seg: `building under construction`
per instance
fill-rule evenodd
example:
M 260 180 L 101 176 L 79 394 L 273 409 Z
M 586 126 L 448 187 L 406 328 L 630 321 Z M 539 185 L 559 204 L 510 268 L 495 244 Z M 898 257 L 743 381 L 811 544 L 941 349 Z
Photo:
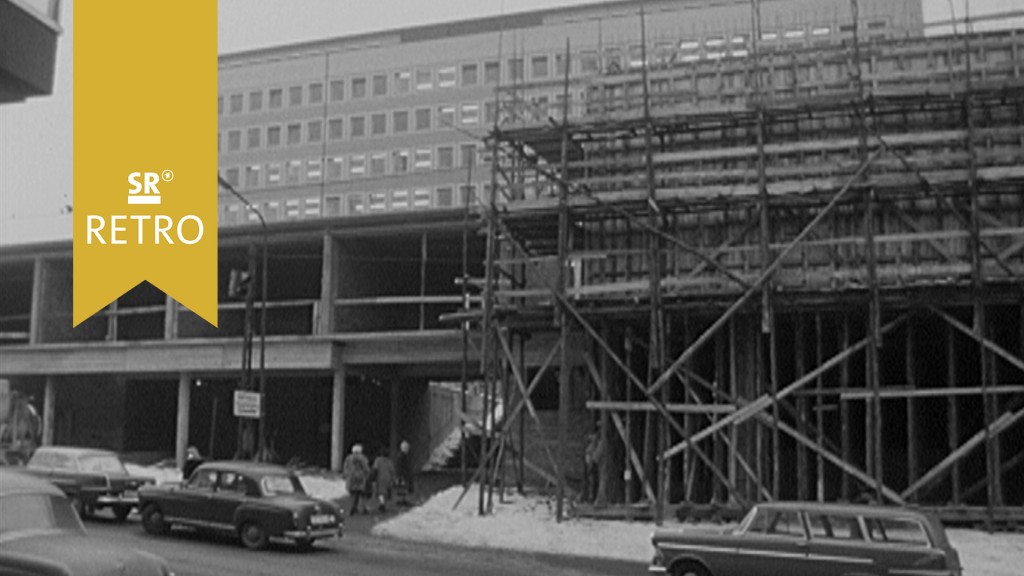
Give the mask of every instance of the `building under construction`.
M 845 41 L 772 47 L 762 33 L 689 45 L 693 57 L 665 57 L 648 47 L 598 76 L 506 85 L 497 90 L 501 116 L 488 144 L 495 162 L 485 216 L 487 247 L 481 311 L 485 379 L 507 402 L 505 425 L 488 440 L 477 476 L 495 481 L 539 472 L 559 488 L 559 513 L 568 488 L 584 486 L 584 449 L 588 431 L 599 436 L 595 506 L 646 503 L 659 520 L 675 504 L 741 506 L 770 499 L 871 500 L 940 508 L 946 518 L 1021 520 L 1024 513 L 1024 186 L 1024 35 L 1020 31 L 874 41 L 851 24 Z M 557 420 L 536 409 L 536 392 L 557 376 Z M 556 342 L 543 362 L 529 367 L 523 351 L 538 340 Z M 534 95 L 560 92 L 552 101 Z

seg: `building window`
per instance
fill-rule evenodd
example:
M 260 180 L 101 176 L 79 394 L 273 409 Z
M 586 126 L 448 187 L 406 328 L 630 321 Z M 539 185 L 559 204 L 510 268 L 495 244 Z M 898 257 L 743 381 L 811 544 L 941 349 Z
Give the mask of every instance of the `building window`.
M 594 74 L 600 69 L 598 53 L 591 51 L 585 51 L 580 54 L 580 62 L 579 66 L 581 74 Z
M 308 217 L 311 216 L 315 217 L 320 215 L 320 197 L 307 197 L 304 202 L 304 215 Z
M 222 133 L 218 131 L 217 138 L 217 151 L 219 155 L 221 153 L 222 137 Z
M 223 218 L 221 222 L 222 225 L 227 226 L 235 225 L 238 223 L 239 211 L 239 205 L 235 204 L 225 205 L 223 211 Z
M 368 208 L 372 211 L 381 211 L 387 209 L 387 194 L 383 192 L 374 192 L 369 194 Z
M 374 96 L 387 96 L 387 76 L 383 74 L 373 75 L 372 84 L 372 92 Z
M 436 200 L 438 206 L 453 206 L 453 188 L 446 186 L 436 188 Z M 430 202 L 429 191 L 423 190 L 418 190 L 414 200 L 414 206 L 418 208 L 430 207 Z M 421 195 L 420 192 L 426 192 Z
M 473 86 L 477 85 L 479 81 L 478 74 L 478 65 L 475 63 L 461 65 L 461 74 L 462 86 Z
M 343 157 L 339 156 L 328 158 L 327 165 L 327 176 L 328 180 L 335 181 L 343 179 L 343 170 L 344 162 Z
M 340 102 L 344 100 L 344 87 L 345 85 L 344 80 L 332 80 L 329 85 L 330 95 L 330 100 L 333 102 Z
M 328 123 L 328 138 L 333 141 L 342 140 L 344 132 L 343 131 L 344 123 L 342 118 L 331 118 Z
M 349 166 L 349 172 L 352 177 L 361 177 L 365 175 L 365 155 L 354 155 L 350 157 Z
M 477 149 L 475 144 L 464 144 L 460 146 L 460 166 L 465 167 L 476 165 L 476 151 Z
M 414 191 L 413 202 L 413 208 L 421 209 L 424 208 L 429 208 L 431 204 L 431 200 L 430 191 L 427 189 L 417 189 Z M 439 193 L 446 188 L 438 188 Z M 448 189 L 450 193 L 450 188 L 448 188 Z
M 323 90 L 323 84 L 319 82 L 309 84 L 308 88 L 309 104 L 318 104 L 323 102 L 324 95 Z
M 307 122 L 307 141 L 310 143 L 318 143 L 323 141 L 323 124 L 321 120 L 312 120 Z
M 249 112 L 258 112 L 262 110 L 263 95 L 263 91 L 251 91 L 249 94 Z
M 488 84 L 497 84 L 500 79 L 500 63 L 496 61 L 492 61 L 490 62 L 485 62 L 484 67 L 484 81 Z
M 451 105 L 443 105 L 438 107 L 438 128 L 455 127 L 455 107 Z
M 418 131 L 430 130 L 431 126 L 431 112 L 429 108 L 420 108 L 415 110 L 415 129 Z
M 303 104 L 303 86 L 293 86 L 289 88 L 289 106 L 293 107 L 297 107 Z
M 257 149 L 260 147 L 261 133 L 261 128 L 257 127 L 247 129 L 247 149 Z
M 350 136 L 353 138 L 359 138 L 364 137 L 366 133 L 365 128 L 365 117 L 361 116 L 352 116 L 350 119 Z
M 243 94 L 234 94 L 230 95 L 229 110 L 231 114 L 237 114 L 243 112 Z
M 282 219 L 281 202 L 274 200 L 265 203 L 263 207 L 263 213 L 266 220 L 271 221 L 278 221 Z M 253 219 L 255 215 L 250 213 L 250 220 Z
M 286 184 L 298 184 L 301 180 L 302 162 L 298 160 L 291 160 L 286 163 L 285 178 Z
M 428 148 L 422 148 L 415 151 L 414 160 L 414 166 L 417 171 L 428 171 L 432 169 L 432 151 Z
M 405 173 L 409 171 L 410 167 L 409 163 L 410 159 L 410 153 L 406 150 L 400 150 L 392 152 L 392 169 L 394 173 Z
M 508 78 L 512 83 L 524 81 L 524 62 L 522 58 L 510 58 L 508 61 L 509 70 L 508 71 Z
M 341 196 L 325 196 L 324 215 L 327 216 L 337 216 L 341 215 Z
M 488 101 L 484 103 L 484 120 L 486 124 L 490 125 L 495 123 L 496 119 L 497 106 L 494 101 Z
M 228 132 L 228 152 L 234 152 L 239 151 L 241 147 L 241 132 L 238 130 L 233 130 Z
M 367 95 L 367 81 L 365 77 L 360 77 L 358 78 L 353 78 L 351 82 L 352 98 L 355 99 L 365 98 Z
M 318 159 L 311 159 L 306 161 L 306 180 L 309 182 L 319 182 L 323 175 L 323 164 L 321 159 L 317 158 Z
M 555 74 L 561 78 L 565 76 L 566 70 L 566 59 L 564 54 L 555 54 Z
M 233 167 L 229 168 L 225 171 L 225 179 L 231 186 L 235 187 L 239 187 L 239 168 Z
M 411 88 L 411 73 L 406 71 L 404 72 L 396 72 L 394 75 L 394 82 L 393 84 L 395 93 L 402 94 L 410 92 Z
M 455 66 L 438 69 L 438 86 L 441 88 L 448 88 L 456 86 L 456 68 Z
M 437 150 L 437 169 L 450 169 L 454 168 L 454 148 L 451 146 L 440 146 Z
M 545 55 L 541 55 L 539 56 L 535 56 L 531 58 L 531 78 L 546 78 L 549 74 L 549 58 Z
M 811 32 L 813 36 L 825 36 L 831 34 L 831 28 L 828 26 L 818 26 L 813 28 Z
M 300 215 L 300 203 L 299 199 L 288 199 L 285 204 L 285 216 L 288 218 L 298 218 Z
M 467 185 L 461 185 L 459 188 L 460 194 L 463 204 L 477 204 L 476 195 L 476 186 L 471 184 Z M 438 206 L 442 206 L 440 194 L 437 199 L 438 203 Z
M 395 134 L 408 132 L 409 128 L 409 112 L 405 110 L 397 110 L 393 112 L 392 121 L 392 129 Z
M 224 97 L 222 96 L 218 96 L 217 102 L 217 106 L 218 116 L 222 116 L 224 112 Z
M 418 69 L 415 73 L 416 90 L 429 90 L 433 88 L 432 70 L 428 69 Z
M 364 213 L 366 209 L 364 197 L 362 193 L 353 193 L 348 195 L 347 199 L 348 201 L 348 214 L 357 214 Z
M 370 175 L 378 176 L 386 174 L 386 153 L 380 152 L 382 153 L 374 153 L 370 155 L 370 162 L 369 169 Z
M 468 126 L 475 126 L 479 124 L 479 114 L 480 112 L 478 104 L 472 103 L 467 104 L 462 104 L 460 112 L 460 119 L 462 124 Z
M 302 132 L 300 123 L 294 123 L 287 126 L 287 145 L 291 146 L 300 145 L 302 142 Z
M 259 187 L 260 183 L 260 177 L 261 167 L 258 165 L 246 166 L 245 179 L 245 189 L 254 189 Z
M 391 205 L 392 209 L 400 210 L 409 208 L 409 193 L 405 190 L 397 190 L 392 193 Z
M 267 169 L 266 174 L 266 182 L 268 186 L 277 186 L 281 184 L 281 165 L 278 163 L 271 163 L 266 166 Z
M 269 109 L 278 109 L 282 108 L 283 104 L 283 90 L 279 88 L 270 89 L 269 94 Z
M 376 136 L 386 135 L 386 121 L 387 117 L 386 113 L 376 113 L 371 116 L 371 134 Z

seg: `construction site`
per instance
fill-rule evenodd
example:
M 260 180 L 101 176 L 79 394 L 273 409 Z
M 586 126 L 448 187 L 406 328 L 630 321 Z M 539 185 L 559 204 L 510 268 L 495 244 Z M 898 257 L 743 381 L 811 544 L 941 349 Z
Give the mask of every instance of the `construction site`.
M 557 488 L 558 514 L 643 511 L 659 521 L 681 509 L 739 509 L 768 500 L 869 501 L 923 506 L 951 521 L 1019 524 L 1024 518 L 1024 40 L 1022 30 L 879 40 L 851 23 L 842 41 L 781 44 L 757 32 L 693 48 L 695 57 L 663 56 L 643 40 L 638 52 L 596 76 L 500 86 L 497 95 L 499 118 L 488 140 L 493 182 L 480 203 L 487 243 L 479 306 L 450 316 L 468 330 L 482 330 L 480 363 L 491 407 L 504 405 L 502 424 L 487 434 L 475 478 L 496 487 L 538 475 Z M 538 409 L 537 391 L 557 378 L 556 419 Z M 600 448 L 593 481 L 583 463 L 588 431 Z M 527 366 L 525 350 L 538 341 L 553 341 L 540 365 Z M 752 30 L 761 30 L 754 2 Z

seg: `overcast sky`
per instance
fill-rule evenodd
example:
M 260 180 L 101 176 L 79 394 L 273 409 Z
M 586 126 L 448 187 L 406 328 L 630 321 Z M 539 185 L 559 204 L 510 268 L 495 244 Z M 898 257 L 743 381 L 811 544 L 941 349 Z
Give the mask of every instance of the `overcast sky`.
M 73 1 L 64 0 L 61 22 L 65 30 L 59 41 L 55 89 L 52 96 L 31 99 L 24 103 L 0 106 L 0 244 L 7 244 L 71 238 L 71 220 L 67 209 L 72 203 L 72 83 Z M 355 33 L 543 8 L 594 3 L 592 0 L 219 0 L 220 49 L 222 53 Z M 951 4 L 957 15 L 962 17 L 965 0 L 922 0 L 926 22 L 949 19 Z M 1021 9 L 1021 0 L 969 0 L 972 15 Z

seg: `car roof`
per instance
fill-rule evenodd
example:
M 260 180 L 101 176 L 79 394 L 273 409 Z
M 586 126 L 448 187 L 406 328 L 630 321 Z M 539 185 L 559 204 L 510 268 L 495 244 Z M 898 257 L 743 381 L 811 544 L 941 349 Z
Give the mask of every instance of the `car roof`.
M 285 467 L 273 464 L 244 461 L 229 460 L 227 461 L 215 461 L 203 463 L 198 469 L 205 469 L 214 468 L 214 469 L 258 476 L 271 475 L 292 474 L 291 470 Z
M 51 483 L 47 481 L 29 474 L 22 473 L 7 467 L 0 467 L 0 497 L 17 494 L 38 494 L 63 495 L 63 492 Z
M 897 506 L 889 506 L 866 504 L 829 503 L 793 501 L 783 501 L 779 502 L 768 502 L 755 504 L 760 510 L 799 510 L 809 512 L 834 513 L 840 513 L 860 515 L 896 515 L 921 516 L 920 512 Z
M 44 452 L 45 453 L 52 453 L 63 454 L 71 456 L 95 455 L 110 456 L 117 456 L 116 452 L 108 450 L 96 448 L 77 447 L 65 446 L 43 446 L 36 449 L 36 453 Z

